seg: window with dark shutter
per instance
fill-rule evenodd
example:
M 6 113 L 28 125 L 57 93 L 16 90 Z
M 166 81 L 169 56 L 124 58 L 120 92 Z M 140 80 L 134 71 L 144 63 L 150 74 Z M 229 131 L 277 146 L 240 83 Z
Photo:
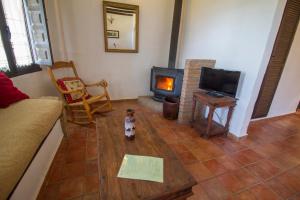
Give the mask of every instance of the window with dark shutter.
M 11 76 L 15 76 L 40 70 L 40 65 L 52 65 L 52 59 L 48 34 L 46 19 L 44 8 L 44 2 L 41 0 L 0 0 L 0 28 L 1 32 L 0 53 L 0 70 L 5 72 Z

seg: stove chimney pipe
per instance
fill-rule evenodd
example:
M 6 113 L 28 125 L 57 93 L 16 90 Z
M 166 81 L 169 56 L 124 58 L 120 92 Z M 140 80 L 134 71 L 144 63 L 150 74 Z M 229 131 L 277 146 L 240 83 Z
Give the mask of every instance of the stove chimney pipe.
M 168 68 L 175 68 L 176 62 L 177 51 L 179 35 L 180 27 L 181 16 L 182 10 L 182 0 L 175 0 L 174 11 L 173 16 L 172 29 L 170 45 L 169 55 Z

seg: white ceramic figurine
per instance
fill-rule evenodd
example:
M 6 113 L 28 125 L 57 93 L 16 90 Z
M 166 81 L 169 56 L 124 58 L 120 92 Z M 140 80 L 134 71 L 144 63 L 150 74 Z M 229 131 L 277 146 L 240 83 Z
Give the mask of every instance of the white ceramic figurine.
M 127 139 L 132 140 L 135 138 L 135 120 L 134 115 L 135 111 L 132 109 L 127 109 L 126 114 L 125 121 L 124 126 L 125 124 L 125 135 Z

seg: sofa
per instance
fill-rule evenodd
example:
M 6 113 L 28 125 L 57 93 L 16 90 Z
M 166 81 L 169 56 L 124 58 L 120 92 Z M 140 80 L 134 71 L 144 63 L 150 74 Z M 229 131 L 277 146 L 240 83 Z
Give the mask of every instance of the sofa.
M 62 102 L 57 99 L 39 98 L 41 99 L 26 99 L 13 104 L 6 108 L 0 110 L 0 199 L 35 199 L 43 183 L 45 177 L 57 150 L 63 137 L 63 131 L 60 120 L 63 107 Z

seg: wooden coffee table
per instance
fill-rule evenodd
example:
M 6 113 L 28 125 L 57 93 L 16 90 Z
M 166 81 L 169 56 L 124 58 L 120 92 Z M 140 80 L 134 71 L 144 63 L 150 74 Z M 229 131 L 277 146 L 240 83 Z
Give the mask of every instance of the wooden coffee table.
M 100 200 L 133 200 L 137 199 L 158 200 L 182 200 L 192 195 L 192 187 L 198 183 L 195 180 L 184 168 L 175 155 L 168 146 L 158 135 L 155 129 L 144 114 L 140 113 L 136 113 L 136 136 L 135 140 L 131 141 L 126 140 L 124 134 L 124 116 L 113 116 L 97 119 L 97 131 L 99 143 L 99 162 L 100 184 Z M 164 182 L 160 183 L 140 180 L 125 179 L 117 177 L 118 172 L 125 154 L 139 155 L 160 157 L 164 159 Z

